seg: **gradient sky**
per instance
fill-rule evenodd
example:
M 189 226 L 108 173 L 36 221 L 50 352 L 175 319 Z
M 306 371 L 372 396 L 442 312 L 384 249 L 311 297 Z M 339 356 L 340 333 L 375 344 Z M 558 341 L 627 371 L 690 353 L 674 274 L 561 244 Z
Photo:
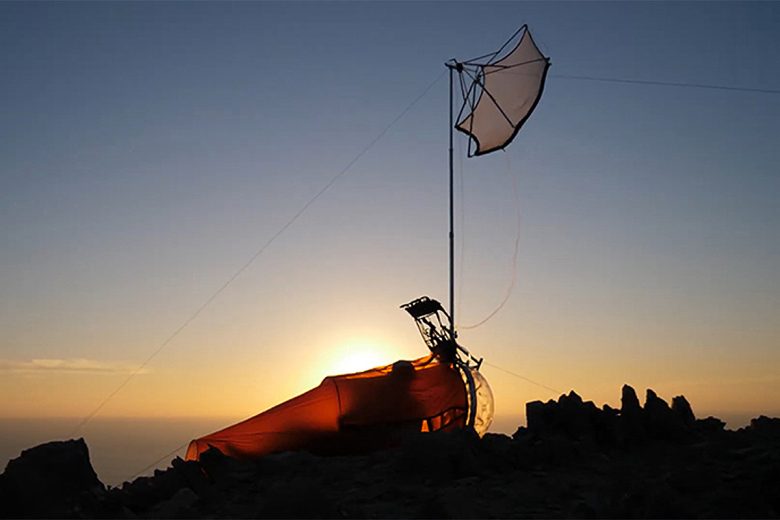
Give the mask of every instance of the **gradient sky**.
M 520 211 L 520 241 L 515 290 L 503 310 L 481 327 L 461 331 L 461 342 L 487 361 L 564 392 L 572 388 L 598 403 L 616 403 L 622 383 L 654 388 L 663 398 L 685 393 L 698 414 L 780 414 L 780 204 L 780 94 L 582 81 L 571 75 L 780 89 L 780 4 L 772 2 L 318 3 L 0 3 L 0 256 L 0 417 L 84 416 L 89 413 L 438 76 L 433 88 L 322 197 L 100 412 L 103 416 L 249 416 L 315 385 L 329 373 L 426 354 L 412 320 L 397 306 L 423 294 L 447 301 L 447 83 L 442 62 L 454 57 L 465 59 L 494 50 L 524 22 L 552 63 L 546 91 L 530 121 L 506 152 L 456 161 L 459 201 L 459 323 L 478 323 L 500 303 L 513 276 L 512 257 Z M 554 397 L 554 393 L 487 366 L 499 413 L 519 423 L 525 401 Z

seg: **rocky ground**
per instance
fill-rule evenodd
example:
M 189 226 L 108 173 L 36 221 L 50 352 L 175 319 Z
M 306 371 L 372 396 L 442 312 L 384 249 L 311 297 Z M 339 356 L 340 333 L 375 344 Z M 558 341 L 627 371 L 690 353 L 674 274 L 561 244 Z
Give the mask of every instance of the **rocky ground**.
M 512 437 L 490 434 L 481 439 L 471 432 L 417 434 L 407 438 L 396 448 L 359 456 L 319 457 L 305 453 L 280 453 L 252 462 L 233 461 L 212 449 L 198 463 L 173 459 L 171 467 L 150 477 L 141 477 L 118 488 L 105 488 L 90 466 L 87 445 L 81 439 L 48 443 L 23 451 L 20 457 L 9 462 L 0 479 L 0 517 L 154 518 L 249 517 L 384 518 L 511 518 L 515 517 L 634 518 L 763 518 L 780 516 L 780 419 L 761 417 L 752 420 L 750 426 L 736 431 L 724 430 L 724 423 L 716 418 L 696 419 L 685 397 L 675 397 L 670 406 L 650 389 L 642 407 L 632 387 L 624 386 L 621 409 L 599 408 L 572 392 L 556 401 L 527 403 L 528 428 L 520 428 Z

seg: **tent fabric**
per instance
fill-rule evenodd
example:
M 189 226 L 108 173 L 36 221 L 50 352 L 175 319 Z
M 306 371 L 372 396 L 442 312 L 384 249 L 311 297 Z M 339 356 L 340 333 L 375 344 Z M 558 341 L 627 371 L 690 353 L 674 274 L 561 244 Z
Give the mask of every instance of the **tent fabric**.
M 319 386 L 255 416 L 224 429 L 192 441 L 186 453 L 186 460 L 197 460 L 203 452 L 212 447 L 233 458 L 250 459 L 277 452 L 305 450 L 315 453 L 346 453 L 373 449 L 397 442 L 403 433 L 461 428 L 465 425 L 467 401 L 465 386 L 459 372 L 454 367 L 440 363 L 429 356 L 411 362 L 403 361 L 358 373 L 327 377 Z
M 550 64 L 548 59 L 543 55 L 534 42 L 526 27 L 517 45 L 508 55 L 493 63 L 478 64 L 479 69 L 474 80 L 481 89 L 480 97 L 472 107 L 472 111 L 457 124 L 456 128 L 470 136 L 476 144 L 475 156 L 482 155 L 504 148 L 511 142 L 536 106 L 541 97 L 547 73 Z

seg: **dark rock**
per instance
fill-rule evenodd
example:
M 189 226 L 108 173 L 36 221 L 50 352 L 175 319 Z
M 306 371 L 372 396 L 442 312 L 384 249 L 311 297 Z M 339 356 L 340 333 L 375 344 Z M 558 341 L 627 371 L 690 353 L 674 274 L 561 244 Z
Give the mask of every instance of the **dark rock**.
M 415 518 L 424 519 L 450 519 L 455 517 L 453 505 L 444 501 L 438 493 L 434 493 L 425 497 L 420 505 L 418 510 L 414 516 Z
M 180 490 L 188 486 L 188 482 L 181 472 L 172 467 L 165 470 L 154 470 L 154 477 L 140 477 L 130 482 L 123 483 L 122 487 L 112 489 L 108 492 L 125 507 L 132 511 L 144 511 L 156 504 L 170 498 Z M 172 462 L 178 465 L 181 458 Z
M 534 465 L 553 466 L 568 466 L 574 463 L 581 458 L 583 451 L 580 443 L 563 434 L 559 433 L 558 434 L 550 435 L 536 442 L 531 451 L 531 459 Z
M 695 429 L 700 432 L 704 434 L 715 434 L 724 432 L 725 426 L 725 422 L 717 418 L 711 416 L 704 419 L 697 419 L 695 423 Z
M 233 460 L 216 450 L 206 451 L 199 462 L 174 459 L 172 467 L 124 484 L 121 489 L 104 490 L 89 466 L 85 444 L 72 441 L 81 451 L 81 458 L 71 460 L 62 453 L 48 453 L 36 460 L 40 447 L 23 453 L 24 466 L 14 461 L 0 478 L 0 512 L 5 516 L 164 518 L 477 518 L 534 518 L 780 517 L 780 419 L 756 417 L 749 426 L 735 432 L 724 430 L 724 422 L 714 418 L 690 421 L 693 413 L 684 397 L 676 397 L 669 406 L 651 390 L 644 409 L 639 406 L 632 388 L 625 386 L 620 411 L 605 405 L 600 409 L 571 391 L 556 401 L 529 403 L 529 428 L 520 427 L 512 437 L 490 433 L 479 439 L 473 430 L 411 434 L 397 447 L 361 455 L 324 457 L 302 452 L 277 453 L 251 462 Z M 693 435 L 695 442 L 679 442 L 669 431 Z M 622 437 L 634 426 L 647 438 Z
M 177 457 L 172 462 L 173 469 L 178 472 L 187 484 L 187 487 L 191 488 L 196 494 L 202 498 L 211 498 L 214 493 L 209 480 L 201 465 L 195 461 L 185 461 Z
M 642 416 L 642 409 L 635 391 L 630 385 L 623 385 L 621 393 L 621 405 L 619 427 L 619 436 L 622 445 L 626 447 L 641 445 L 647 437 Z
M 574 503 L 572 508 L 571 508 L 566 516 L 570 518 L 595 519 L 600 517 L 596 510 L 589 502 L 584 500 L 581 500 Z
M 422 498 L 422 505 L 413 516 L 422 519 L 448 519 L 453 518 L 470 519 L 483 517 L 485 509 L 482 498 L 474 495 L 474 482 L 464 482 L 465 485 L 454 487 L 443 487 L 426 497 Z
M 508 471 L 516 467 L 516 462 L 514 459 L 514 452 L 513 447 L 515 443 L 511 437 L 501 434 L 487 433 L 481 440 L 475 443 L 476 448 L 476 457 L 479 462 L 479 469 L 486 467 L 499 471 Z
M 577 439 L 591 442 L 595 439 L 594 424 L 594 419 L 598 411 L 593 402 L 584 403 L 581 397 L 572 390 L 568 395 L 563 395 L 559 398 L 558 407 L 558 416 L 556 419 L 557 426 L 561 430 L 571 439 Z
M 337 505 L 323 490 L 322 484 L 316 480 L 303 475 L 287 481 L 281 481 L 273 483 L 269 490 L 265 500 L 260 506 L 257 516 L 267 518 L 339 518 L 340 516 Z
M 682 424 L 687 428 L 691 428 L 694 426 L 696 419 L 690 404 L 684 396 L 680 395 L 673 398 L 671 408 L 678 416 L 681 420 Z
M 621 415 L 626 416 L 626 415 L 639 414 L 641 411 L 641 407 L 635 390 L 627 384 L 622 387 L 621 394 Z
M 539 401 L 534 401 L 526 403 L 526 411 L 527 429 L 530 434 L 540 436 L 544 436 L 553 432 L 555 428 L 555 421 L 558 404 L 555 401 L 551 400 L 546 403 Z
M 780 418 L 770 418 L 762 415 L 756 418 L 751 419 L 750 424 L 748 428 L 752 433 L 756 433 L 762 436 L 769 437 L 780 438 Z
M 171 494 L 161 495 L 153 484 L 152 478 L 147 477 L 139 477 L 131 482 L 125 482 L 120 489 L 113 489 L 109 492 L 125 507 L 132 511 L 139 511 L 148 509 L 161 500 L 168 498 Z
M 99 480 L 90 462 L 88 449 L 84 439 L 50 442 L 23 451 L 19 457 L 9 462 L 0 478 L 0 516 L 7 517 L 54 517 L 73 516 L 81 512 L 98 514 L 100 509 L 111 508 L 104 486 Z
M 526 436 L 531 435 L 530 434 L 527 428 L 523 426 L 519 426 L 516 431 L 512 434 L 512 438 L 515 440 L 526 437 Z
M 396 473 L 409 477 L 445 481 L 457 479 L 478 474 L 480 470 L 480 466 L 476 451 L 480 439 L 474 431 L 469 429 L 460 431 L 427 433 L 414 435 L 407 437 L 401 447 L 395 451 L 396 457 L 393 462 Z
M 240 461 L 226 456 L 216 448 L 211 447 L 206 451 L 201 454 L 199 462 L 206 475 L 213 481 L 218 482 L 226 482 L 244 480 L 253 478 L 259 468 L 252 461 Z
M 286 474 L 290 468 L 297 467 L 316 466 L 317 461 L 321 459 L 307 452 L 281 452 L 268 455 L 255 462 L 258 474 L 267 475 L 275 475 Z
M 536 463 L 536 457 L 537 451 L 535 445 L 539 442 L 524 428 L 518 430 L 513 436 L 511 445 L 509 458 L 513 468 L 525 471 L 531 469 Z
M 619 411 L 610 407 L 609 405 L 604 404 L 600 413 L 595 414 L 594 420 L 596 439 L 597 443 L 603 447 L 610 448 L 614 448 L 622 443 L 622 439 L 619 425 L 620 415 Z
M 192 518 L 196 512 L 196 505 L 199 499 L 197 495 L 189 488 L 180 488 L 173 496 L 157 505 L 152 511 L 152 515 L 156 518 Z
M 687 429 L 684 424 L 681 416 L 674 412 L 664 400 L 659 397 L 652 389 L 648 389 L 643 413 L 645 428 L 649 435 L 655 440 L 670 440 L 677 441 L 684 440 L 687 436 Z
M 529 433 L 535 436 L 545 438 L 553 436 L 562 435 L 570 439 L 590 443 L 596 442 L 600 411 L 592 401 L 583 402 L 582 398 L 572 390 L 568 395 L 561 395 L 557 403 L 551 400 L 546 403 L 539 401 L 529 402 L 526 406 L 526 414 Z
M 676 468 L 668 474 L 667 482 L 671 488 L 680 493 L 687 494 L 694 494 L 706 492 L 709 489 L 714 489 L 720 484 L 719 480 L 710 468 L 698 466 Z
M 588 444 L 595 444 L 603 448 L 610 449 L 619 446 L 629 447 L 641 445 L 649 440 L 665 440 L 684 441 L 692 439 L 692 427 L 695 421 L 691 408 L 683 396 L 675 397 L 673 409 L 651 389 L 647 389 L 647 400 L 643 409 L 640 405 L 634 389 L 625 384 L 622 389 L 620 412 L 607 406 L 600 410 L 590 401 L 584 402 L 581 397 L 572 391 L 567 395 L 561 395 L 557 402 L 552 400 L 545 403 L 537 400 L 526 404 L 527 428 L 528 433 L 538 438 L 548 438 L 559 435 Z
M 581 397 L 572 389 L 568 394 L 561 395 L 559 399 L 559 403 L 571 403 L 575 408 L 582 405 L 583 401 Z

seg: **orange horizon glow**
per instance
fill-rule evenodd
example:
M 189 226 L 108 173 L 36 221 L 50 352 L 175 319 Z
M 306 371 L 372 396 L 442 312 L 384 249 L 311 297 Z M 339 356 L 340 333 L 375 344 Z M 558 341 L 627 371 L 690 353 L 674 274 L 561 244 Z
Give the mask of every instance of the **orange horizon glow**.
M 370 340 L 370 334 L 322 336 L 305 354 L 302 348 L 290 345 L 283 358 L 272 363 L 257 355 L 238 364 L 228 363 L 179 369 L 153 364 L 133 379 L 96 417 L 107 420 L 225 418 L 225 422 L 252 416 L 317 386 L 325 377 L 361 371 L 389 364 L 399 359 L 413 359 L 427 353 L 411 323 L 406 323 L 409 334 L 384 341 Z M 620 387 L 625 383 L 632 385 L 643 402 L 645 389 L 652 388 L 669 403 L 675 395 L 685 395 L 698 417 L 714 414 L 723 418 L 779 414 L 775 395 L 780 394 L 780 379 L 758 360 L 750 365 L 751 371 L 738 377 L 730 366 L 717 359 L 703 359 L 698 363 L 669 363 L 638 358 L 629 363 L 618 358 L 610 361 L 596 359 L 575 365 L 560 365 L 556 359 L 535 358 L 517 348 L 519 355 L 511 369 L 566 393 L 573 389 L 586 400 L 619 408 Z M 123 370 L 101 372 L 53 371 L 49 368 L 6 373 L 0 381 L 0 392 L 18 397 L 1 403 L 0 418 L 83 418 L 128 375 L 124 370 L 130 362 L 115 363 Z M 527 401 L 557 399 L 558 394 L 531 384 L 485 365 L 482 369 L 494 391 L 498 424 L 493 427 L 508 430 L 523 423 Z M 505 367 L 512 361 L 488 355 L 499 345 L 469 345 L 472 351 L 485 354 L 486 361 Z M 396 351 L 388 345 L 407 343 L 408 349 Z M 518 360 L 528 359 L 524 369 Z

